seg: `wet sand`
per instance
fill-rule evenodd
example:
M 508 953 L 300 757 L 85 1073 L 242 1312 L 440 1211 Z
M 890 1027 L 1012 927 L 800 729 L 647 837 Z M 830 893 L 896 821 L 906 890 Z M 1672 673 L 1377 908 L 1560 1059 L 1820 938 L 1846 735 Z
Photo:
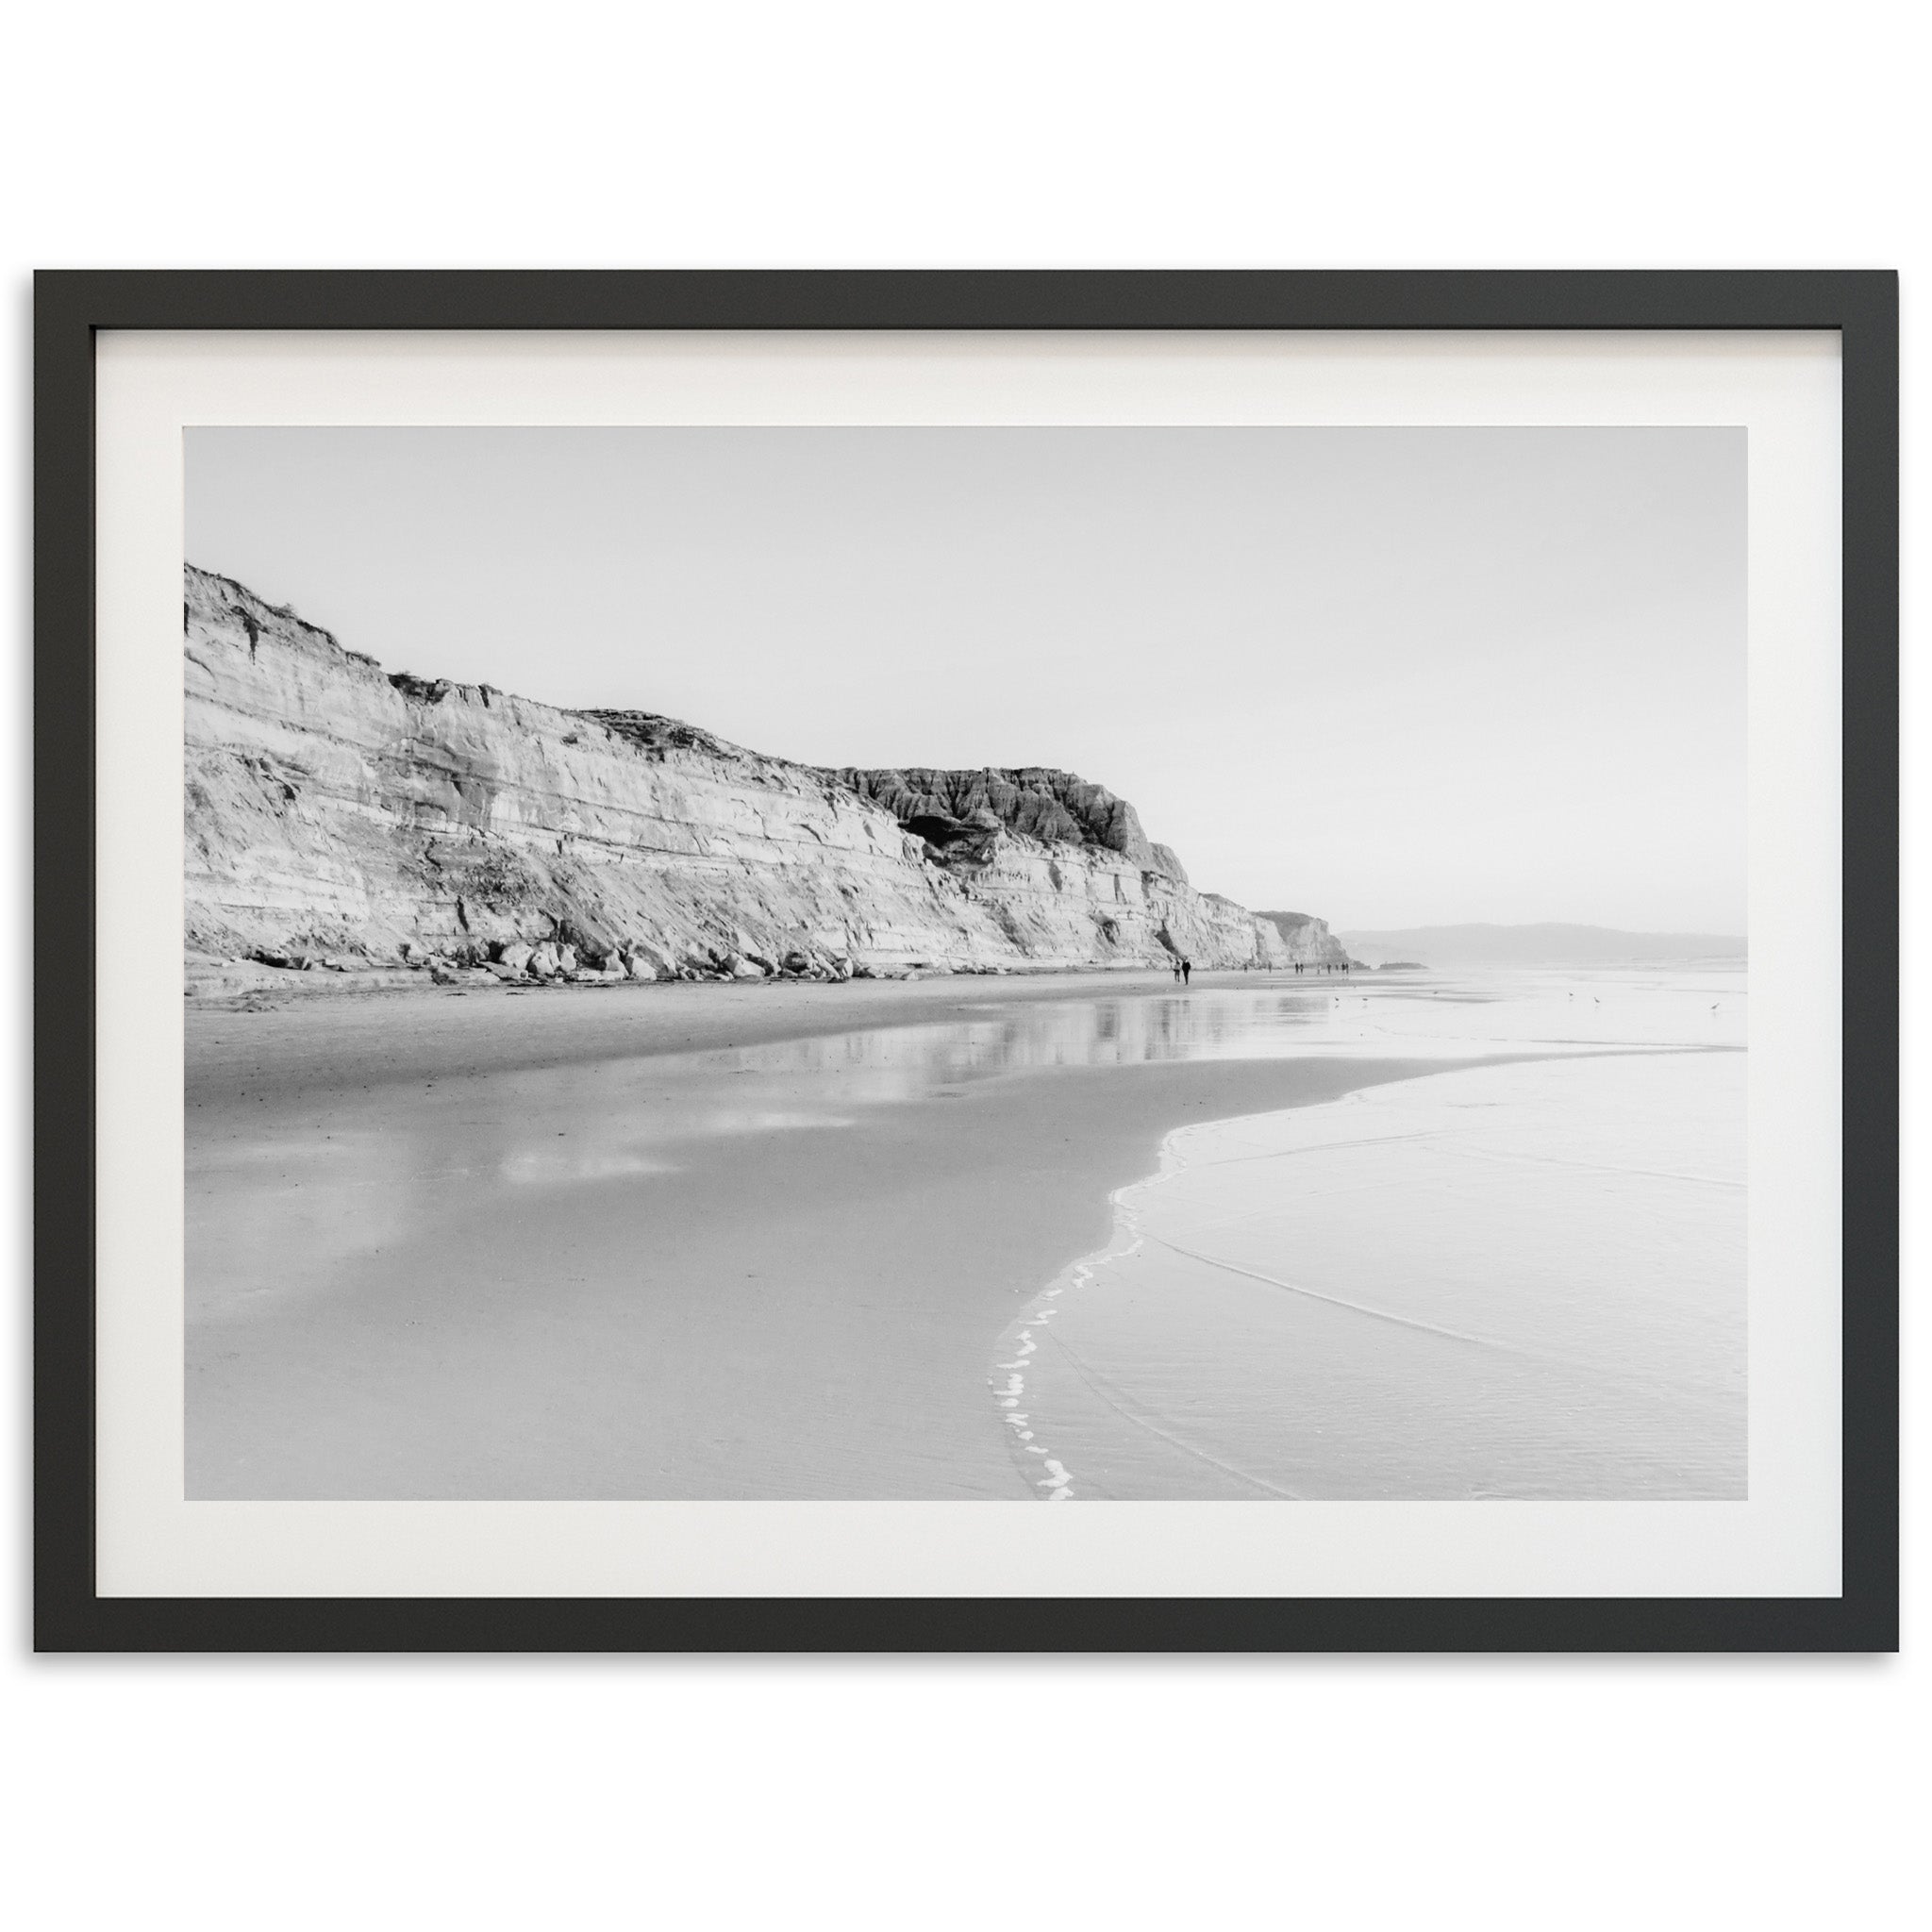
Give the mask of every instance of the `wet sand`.
M 1058 1271 L 1108 1239 L 1111 1191 L 1151 1172 L 1165 1135 L 1191 1124 L 1307 1105 L 1441 1067 L 1441 1057 L 1215 1057 L 1216 988 L 1257 991 L 1262 976 L 1231 974 L 1180 991 L 1158 975 L 430 994 L 410 992 L 191 1011 L 188 1023 L 188 1493 L 193 1498 L 1023 1498 L 1030 1494 L 986 1388 L 992 1341 Z M 1330 1009 L 1330 980 L 1275 980 L 1290 1017 Z
M 361 991 L 309 991 L 294 974 L 287 990 L 187 1005 L 187 1092 L 189 1107 L 251 1092 L 276 1099 L 299 1090 L 344 1087 L 389 1079 L 432 1079 L 459 1068 L 473 1074 L 594 1062 L 625 1056 L 701 1050 L 968 1018 L 995 1003 L 1028 1005 L 1181 993 L 1165 972 L 940 976 L 909 981 L 618 984 L 609 986 L 432 989 L 425 984 Z M 1293 990 L 1343 988 L 1342 975 L 1283 980 L 1277 974 L 1196 974 L 1193 988 L 1247 989 L 1287 982 Z
M 1164 1144 L 1160 1172 L 1120 1191 L 1112 1241 L 1057 1278 L 1002 1340 L 995 1389 L 1022 1464 L 1047 1499 L 1741 1499 L 1747 1481 L 1744 1055 L 1723 1051 L 1579 1057 L 1486 1066 L 1356 1092 L 1341 1103 L 1181 1129 Z

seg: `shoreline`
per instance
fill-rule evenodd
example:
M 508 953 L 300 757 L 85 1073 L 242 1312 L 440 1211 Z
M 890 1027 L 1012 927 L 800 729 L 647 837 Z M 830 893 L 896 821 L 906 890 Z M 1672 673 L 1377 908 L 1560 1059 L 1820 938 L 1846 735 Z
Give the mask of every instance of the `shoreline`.
M 998 1340 L 1063 1272 L 1110 1241 L 1117 1194 L 1158 1173 L 1171 1135 L 1249 1116 L 1289 1117 L 1434 1074 L 1541 1060 L 1654 1056 L 1628 1035 L 1678 1032 L 1670 1055 L 1713 1051 L 1704 993 L 1606 1011 L 1602 1034 L 1551 1050 L 1546 1035 L 1587 1026 L 1553 991 L 1526 1024 L 1464 1028 L 1459 1002 L 1402 990 L 1383 1020 L 1291 974 L 1202 974 L 1184 993 L 1163 974 L 624 987 L 534 995 L 401 994 L 188 1015 L 188 1473 L 192 1498 L 248 1500 L 1005 1500 L 1034 1495 L 987 1384 Z M 1364 1260 L 1354 1234 L 1332 1265 L 1353 1274 Z
M 189 1495 L 200 1499 L 1018 1499 L 1027 1495 L 986 1392 L 991 1341 L 1070 1262 L 1107 1241 L 1116 1191 L 1144 1178 L 1169 1133 L 1201 1122 L 1317 1105 L 1370 1086 L 1443 1070 L 1441 1059 L 1382 1057 L 1211 1059 L 947 1071 L 900 1089 L 901 1059 L 941 1050 L 901 1030 L 961 1018 L 984 1022 L 986 1005 L 1055 1004 L 1135 991 L 1109 975 L 824 987 L 668 987 L 524 1002 L 512 1016 L 481 1000 L 329 1003 L 325 1012 L 208 1015 L 220 1032 L 193 1044 L 189 1123 Z M 869 1098 L 815 1041 L 859 1031 L 889 1034 Z M 662 1134 L 679 1119 L 709 1120 L 708 1139 Z M 1140 990 L 1171 996 L 1170 980 L 1149 976 Z
M 1743 1244 L 1741 1134 L 1727 1164 L 1708 1129 L 1741 1111 L 1741 1049 L 1538 1056 L 1440 1066 L 1398 1083 L 1365 1082 L 1327 1104 L 1184 1124 L 1161 1137 L 1158 1168 L 1112 1191 L 1108 1238 L 1062 1268 L 997 1339 L 987 1385 L 1016 1466 L 1040 1499 L 1737 1501 L 1746 1496 Z M 1449 1208 L 1379 1256 L 1363 1254 L 1357 1217 L 1362 1205 L 1438 1191 L 1443 1167 L 1461 1170 Z M 1647 1282 L 1641 1257 L 1660 1225 L 1671 1232 L 1679 1266 L 1665 1283 Z M 1539 1215 L 1512 1176 L 1568 1189 L 1560 1208 Z M 1663 1122 L 1681 1137 L 1674 1157 L 1653 1153 Z

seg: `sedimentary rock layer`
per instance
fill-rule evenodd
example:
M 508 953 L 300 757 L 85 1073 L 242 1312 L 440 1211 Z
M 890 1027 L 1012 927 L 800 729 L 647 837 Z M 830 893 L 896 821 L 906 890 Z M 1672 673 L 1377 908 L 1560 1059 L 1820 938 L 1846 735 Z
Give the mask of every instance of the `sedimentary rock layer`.
M 1188 884 L 1177 859 L 1147 840 L 1130 805 L 1067 774 L 1041 771 L 836 773 L 764 757 L 650 712 L 560 710 L 482 686 L 395 675 L 231 580 L 190 567 L 186 575 L 186 941 L 192 955 L 355 967 L 375 964 L 656 976 L 1151 965 L 1183 953 L 1205 968 L 1322 957 L 1301 937 Z
M 1281 910 L 1272 911 L 1264 910 L 1255 913 L 1255 918 L 1274 927 L 1294 960 L 1334 965 L 1361 963 L 1351 958 L 1343 942 L 1333 935 L 1326 921 L 1303 913 Z
M 1133 806 L 1104 788 L 1062 771 L 1034 767 L 964 771 L 925 768 L 869 770 L 847 767 L 835 774 L 841 782 L 886 808 L 901 823 L 942 853 L 966 847 L 973 856 L 1002 829 L 1041 841 L 1116 853 L 1144 871 L 1158 872 L 1185 885 L 1187 874 L 1171 848 L 1148 841 Z

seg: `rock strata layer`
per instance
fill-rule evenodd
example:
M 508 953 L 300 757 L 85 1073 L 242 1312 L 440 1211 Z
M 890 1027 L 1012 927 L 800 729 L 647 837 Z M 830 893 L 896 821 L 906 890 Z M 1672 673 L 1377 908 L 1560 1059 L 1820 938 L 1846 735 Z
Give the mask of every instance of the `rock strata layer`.
M 1326 921 L 1299 912 L 1261 910 L 1253 916 L 1274 926 L 1294 960 L 1322 964 L 1359 966 L 1363 963 L 1351 958 L 1342 941 L 1333 935 Z
M 826 771 L 758 755 L 674 719 L 639 711 L 558 709 L 483 686 L 396 675 L 241 585 L 190 566 L 186 574 L 186 943 L 192 958 L 313 970 L 408 969 L 452 986 L 467 978 L 852 977 L 892 974 L 1158 965 L 1184 954 L 1204 969 L 1343 957 L 1320 920 L 1291 928 L 1191 887 L 1174 854 L 1149 841 L 1128 802 L 1064 772 Z

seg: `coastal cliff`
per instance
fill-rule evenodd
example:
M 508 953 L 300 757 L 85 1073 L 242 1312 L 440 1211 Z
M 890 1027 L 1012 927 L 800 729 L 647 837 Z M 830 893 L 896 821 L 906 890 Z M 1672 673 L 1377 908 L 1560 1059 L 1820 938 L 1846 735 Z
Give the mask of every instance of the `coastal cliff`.
M 1256 912 L 1256 919 L 1273 925 L 1294 959 L 1321 964 L 1359 966 L 1363 963 L 1348 954 L 1344 942 L 1332 933 L 1326 921 L 1304 913 L 1281 910 Z
M 1321 921 L 1296 930 L 1191 887 L 1174 854 L 1147 839 L 1131 804 L 1068 774 L 1034 768 L 973 772 L 821 770 L 755 754 L 678 721 L 638 711 L 558 709 L 483 686 L 396 675 L 239 584 L 190 566 L 185 576 L 186 741 L 185 939 L 192 961 L 250 960 L 279 967 L 417 967 L 435 975 L 754 978 L 1160 965 L 1183 954 L 1204 969 L 1342 957 Z

